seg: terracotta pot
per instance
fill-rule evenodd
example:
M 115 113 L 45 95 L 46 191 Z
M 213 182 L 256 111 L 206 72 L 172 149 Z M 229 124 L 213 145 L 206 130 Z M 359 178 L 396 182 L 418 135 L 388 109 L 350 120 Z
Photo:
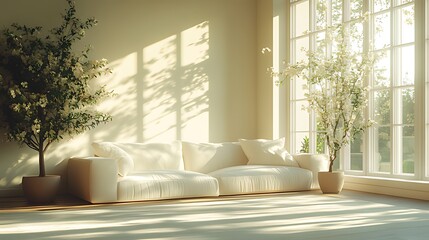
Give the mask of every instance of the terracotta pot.
M 31 203 L 41 204 L 45 204 L 50 203 L 54 201 L 60 186 L 60 175 L 48 175 L 44 177 L 34 176 L 26 176 L 22 178 L 22 186 L 24 193 L 25 198 Z
M 320 187 L 323 193 L 327 194 L 331 193 L 333 194 L 337 194 L 341 192 L 344 184 L 344 172 L 319 172 L 318 175 L 318 179 Z

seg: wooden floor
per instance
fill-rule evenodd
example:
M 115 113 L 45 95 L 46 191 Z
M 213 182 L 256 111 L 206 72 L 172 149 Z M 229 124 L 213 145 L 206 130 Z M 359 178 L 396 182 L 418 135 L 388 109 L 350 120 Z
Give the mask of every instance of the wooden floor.
M 64 208 L 80 207 L 91 206 L 91 204 L 87 202 L 71 196 L 66 196 L 65 195 L 57 197 L 55 201 L 49 204 L 33 204 L 28 202 L 22 197 L 14 197 L 0 198 L 0 212 L 23 211 L 32 211 L 49 210 L 66 209 Z
M 429 205 L 427 201 L 423 201 L 349 191 L 344 191 L 340 194 L 323 194 L 318 191 L 266 194 L 187 199 L 98 204 L 93 204 L 68 196 L 60 196 L 54 204 L 40 206 L 28 204 L 23 198 L 0 198 L 0 239 L 28 240 L 41 239 L 103 239 L 108 240 L 125 239 L 177 239 L 222 240 L 226 239 L 245 240 L 297 239 L 306 240 L 320 239 L 331 240 L 360 240 L 365 239 L 388 240 L 427 240 L 429 225 Z

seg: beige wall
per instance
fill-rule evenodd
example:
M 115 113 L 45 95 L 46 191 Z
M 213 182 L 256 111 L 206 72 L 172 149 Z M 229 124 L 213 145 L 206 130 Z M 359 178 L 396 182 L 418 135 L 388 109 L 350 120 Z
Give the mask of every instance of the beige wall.
M 100 109 L 111 113 L 114 120 L 87 133 L 61 142 L 52 146 L 46 155 L 47 163 L 47 172 L 51 174 L 65 174 L 66 159 L 72 156 L 83 156 L 91 154 L 90 143 L 94 141 L 129 141 L 133 142 L 156 141 L 166 141 L 176 139 L 195 141 L 235 141 L 239 138 L 257 138 L 257 111 L 265 108 L 259 104 L 257 109 L 257 78 L 261 73 L 257 71 L 258 47 L 265 44 L 265 40 L 257 42 L 257 0 L 85 0 L 77 0 L 78 14 L 83 17 L 94 17 L 99 21 L 99 25 L 89 31 L 83 44 L 93 44 L 92 58 L 108 58 L 115 73 L 102 81 L 119 95 L 101 104 Z M 7 26 L 14 22 L 51 27 L 60 21 L 59 13 L 66 7 L 65 1 L 53 0 L 0 0 L 0 27 Z M 20 148 L 14 143 L 0 143 L 0 196 L 18 194 L 22 175 L 37 175 L 37 154 L 25 147 Z M 264 111 L 262 115 L 270 114 Z

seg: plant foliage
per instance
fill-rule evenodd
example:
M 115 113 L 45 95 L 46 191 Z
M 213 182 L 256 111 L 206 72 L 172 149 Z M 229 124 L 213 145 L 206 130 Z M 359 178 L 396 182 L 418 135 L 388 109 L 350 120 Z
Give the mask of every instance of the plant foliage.
M 45 175 L 44 160 L 44 153 L 53 142 L 60 140 L 67 135 L 76 135 L 93 128 L 100 124 L 111 120 L 111 116 L 94 110 L 94 106 L 102 99 L 112 94 L 103 87 L 94 87 L 91 81 L 103 75 L 112 72 L 107 67 L 107 59 L 89 60 L 90 47 L 79 53 L 73 51 L 74 44 L 85 36 L 85 31 L 96 25 L 97 21 L 92 18 L 81 20 L 76 15 L 75 1 L 67 0 L 68 8 L 62 17 L 63 21 L 59 27 L 54 28 L 47 34 L 42 34 L 42 27 L 29 27 L 25 25 L 13 24 L 1 32 L 0 39 L 0 124 L 5 130 L 8 139 L 23 144 L 39 152 L 40 177 Z

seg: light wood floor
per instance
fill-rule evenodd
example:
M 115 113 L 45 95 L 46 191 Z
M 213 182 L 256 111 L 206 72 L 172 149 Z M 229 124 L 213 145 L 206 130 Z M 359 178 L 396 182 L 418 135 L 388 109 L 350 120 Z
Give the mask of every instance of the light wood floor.
M 70 197 L 60 197 L 55 204 L 43 206 L 28 205 L 23 199 L 18 198 L 0 199 L 0 239 L 122 239 L 156 239 L 160 240 L 183 239 L 207 240 L 224 239 L 244 240 L 297 239 L 307 240 L 314 239 L 336 240 L 340 239 L 355 240 L 369 239 L 380 240 L 427 240 L 429 235 L 429 202 L 349 191 L 344 191 L 338 195 L 325 195 L 317 191 L 224 197 L 108 204 L 92 204 Z

